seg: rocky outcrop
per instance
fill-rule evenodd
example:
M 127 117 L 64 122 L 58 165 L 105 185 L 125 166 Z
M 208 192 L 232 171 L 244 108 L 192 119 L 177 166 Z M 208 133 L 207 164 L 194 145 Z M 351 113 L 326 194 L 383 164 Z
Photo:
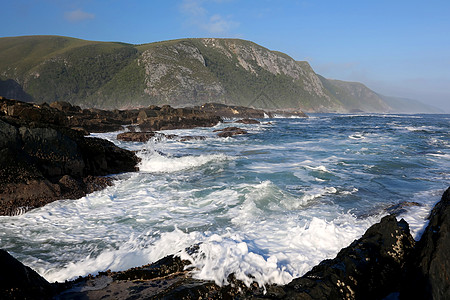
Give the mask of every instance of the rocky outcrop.
M 52 110 L 47 107 L 41 107 L 25 103 L 2 99 L 1 105 L 0 127 L 0 215 L 15 215 L 59 199 L 73 198 L 79 198 L 89 193 L 103 188 L 111 184 L 111 179 L 101 176 L 126 172 L 135 171 L 138 160 L 134 153 L 120 148 L 108 141 L 96 138 L 84 137 L 83 132 L 64 126 L 60 114 L 52 114 Z
M 241 135 L 249 133 L 245 130 L 237 127 L 227 127 L 219 130 L 214 130 L 214 132 L 218 132 L 217 136 L 222 137 L 231 137 L 237 135 Z
M 429 217 L 429 223 L 416 247 L 414 257 L 410 262 L 405 278 L 405 283 L 401 295 L 401 299 L 450 299 L 450 196 L 450 188 L 444 192 L 441 200 L 433 209 Z
M 214 126 L 222 120 L 218 114 L 207 113 L 196 109 L 180 108 L 175 109 L 167 105 L 160 107 L 153 106 L 145 109 L 141 109 L 138 116 L 137 121 L 141 130 L 144 131 L 170 130 L 171 129 L 189 129 L 197 127 L 210 127 Z
M 261 119 L 267 116 L 269 117 L 273 116 L 268 111 L 267 114 L 264 110 L 246 107 L 241 106 L 227 105 L 222 104 L 218 103 L 206 103 L 194 108 L 200 111 L 220 116 L 226 118 L 252 118 Z
M 236 122 L 236 123 L 249 124 L 260 124 L 260 121 L 253 119 L 242 119 L 237 121 Z
M 315 299 L 382 299 L 391 293 L 399 289 L 404 265 L 412 252 L 415 242 L 410 234 L 408 225 L 403 219 L 399 222 L 392 216 L 383 217 L 381 222 L 370 227 L 364 235 L 346 248 L 342 249 L 334 259 L 324 261 L 300 278 L 294 280 L 286 286 L 286 294 L 288 298 L 308 299 L 308 297 Z
M 121 111 L 117 110 L 111 111 L 95 109 L 82 109 L 78 106 L 74 106 L 67 102 L 54 102 L 49 105 L 45 103 L 40 105 L 36 104 L 26 103 L 20 101 L 12 100 L 0 97 L 0 110 L 3 114 L 20 120 L 24 120 L 30 122 L 38 122 L 63 127 L 68 127 L 81 132 L 86 135 L 92 132 L 108 132 L 120 130 L 123 125 L 134 123 L 137 117 L 138 111 L 136 110 Z

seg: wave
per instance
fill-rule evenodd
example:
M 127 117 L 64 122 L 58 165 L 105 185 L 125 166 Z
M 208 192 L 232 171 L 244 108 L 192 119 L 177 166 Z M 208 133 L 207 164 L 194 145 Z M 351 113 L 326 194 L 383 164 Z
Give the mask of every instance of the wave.
M 159 173 L 171 173 L 196 168 L 212 162 L 216 162 L 225 161 L 230 159 L 230 157 L 223 154 L 214 154 L 195 156 L 189 156 L 175 157 L 168 155 L 164 155 L 159 152 L 150 150 L 152 151 L 143 151 L 138 153 L 138 156 L 142 159 L 138 166 L 140 171 L 144 172 Z

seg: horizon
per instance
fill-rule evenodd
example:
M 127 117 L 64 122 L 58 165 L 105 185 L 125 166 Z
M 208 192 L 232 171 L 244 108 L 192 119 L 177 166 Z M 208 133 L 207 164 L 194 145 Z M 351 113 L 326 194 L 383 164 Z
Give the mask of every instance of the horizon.
M 48 35 L 58 35 L 94 41 L 122 42 L 136 45 L 185 38 L 237 38 L 250 41 L 274 51 L 282 52 L 299 61 L 308 61 L 316 73 L 331 79 L 360 82 L 377 93 L 387 96 L 413 99 L 440 109 L 444 112 L 450 113 L 450 38 L 447 34 L 450 30 L 450 3 L 440 0 L 427 3 L 420 1 L 400 1 L 393 3 L 383 0 L 376 3 L 361 3 L 353 0 L 336 3 L 332 1 L 323 1 L 319 4 L 312 1 L 294 1 L 287 3 L 268 0 L 262 1 L 212 0 L 175 0 L 162 3 L 152 3 L 140 1 L 118 1 L 113 5 L 105 5 L 103 1 L 45 1 L 18 0 L 13 3 L 4 3 L 5 19 L 1 37 Z

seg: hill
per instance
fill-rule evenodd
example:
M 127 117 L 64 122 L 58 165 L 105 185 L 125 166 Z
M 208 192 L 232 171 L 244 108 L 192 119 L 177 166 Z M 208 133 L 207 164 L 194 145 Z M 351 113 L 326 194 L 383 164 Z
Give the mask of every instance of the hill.
M 235 39 L 218 39 L 212 38 L 175 40 L 139 45 L 111 42 L 97 42 L 57 36 L 25 36 L 0 38 L 0 95 L 26 101 L 44 102 L 65 101 L 84 107 L 93 107 L 109 109 L 139 107 L 153 105 L 192 106 L 210 102 L 274 110 L 279 109 L 303 110 L 309 112 L 347 112 L 351 111 L 384 112 L 393 110 L 385 99 L 362 84 L 327 79 L 316 74 L 307 61 L 296 61 L 285 54 L 267 49 L 250 41 Z

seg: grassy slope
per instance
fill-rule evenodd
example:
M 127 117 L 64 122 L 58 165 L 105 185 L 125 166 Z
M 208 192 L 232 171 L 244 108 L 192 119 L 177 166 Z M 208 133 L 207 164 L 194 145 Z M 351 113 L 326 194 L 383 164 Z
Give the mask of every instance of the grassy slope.
M 321 110 L 339 111 L 344 107 L 369 111 L 386 111 L 388 98 L 379 96 L 362 84 L 328 80 L 319 76 L 328 98 L 313 96 L 305 90 L 305 77 L 297 80 L 283 74 L 276 75 L 261 67 L 254 61 L 247 61 L 255 72 L 247 71 L 239 62 L 237 54 L 231 51 L 231 58 L 215 47 L 206 47 L 201 39 L 189 39 L 175 40 L 139 45 L 110 42 L 98 42 L 58 36 L 27 36 L 0 38 L 0 84 L 12 79 L 37 102 L 62 100 L 85 106 L 94 106 L 110 108 L 139 106 L 153 104 L 198 104 L 204 102 L 220 102 L 228 104 L 247 105 L 270 109 L 297 107 L 312 111 Z M 158 96 L 151 96 L 146 89 L 148 76 L 142 62 L 142 55 L 147 49 L 156 53 L 151 62 L 168 64 L 171 68 L 170 72 L 154 85 L 154 89 L 166 92 Z M 227 50 L 230 44 L 256 49 L 260 51 L 275 54 L 282 60 L 293 60 L 288 55 L 267 49 L 252 42 L 235 39 L 216 39 Z M 206 67 L 180 51 L 177 53 L 172 50 L 181 44 L 197 48 L 205 60 Z M 308 62 L 296 62 L 300 68 L 308 74 L 315 74 Z M 180 88 L 180 82 L 174 79 L 178 76 L 186 79 L 187 89 Z M 214 85 L 222 87 L 224 91 L 219 93 L 208 88 Z M 398 102 L 392 101 L 392 107 Z

